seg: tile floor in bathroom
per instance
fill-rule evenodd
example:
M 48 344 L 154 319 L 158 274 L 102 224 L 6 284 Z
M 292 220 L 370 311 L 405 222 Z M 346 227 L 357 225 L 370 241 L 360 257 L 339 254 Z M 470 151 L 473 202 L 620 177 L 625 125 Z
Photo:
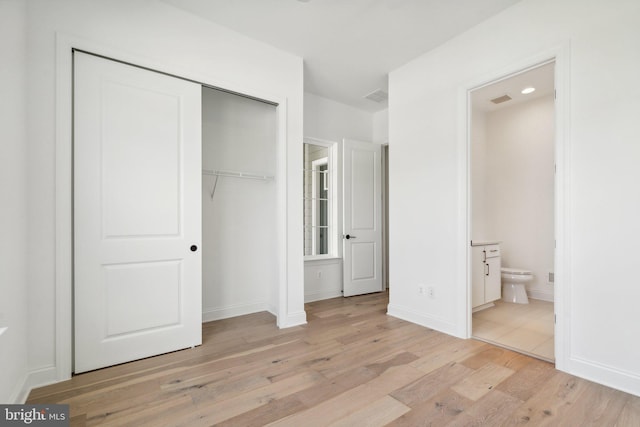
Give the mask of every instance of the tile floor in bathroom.
M 512 349 L 536 357 L 552 362 L 554 361 L 554 316 L 553 303 L 529 298 L 529 304 L 518 304 L 505 302 L 500 300 L 495 302 L 495 307 L 490 308 L 473 313 L 472 325 L 473 337 L 485 341 Z

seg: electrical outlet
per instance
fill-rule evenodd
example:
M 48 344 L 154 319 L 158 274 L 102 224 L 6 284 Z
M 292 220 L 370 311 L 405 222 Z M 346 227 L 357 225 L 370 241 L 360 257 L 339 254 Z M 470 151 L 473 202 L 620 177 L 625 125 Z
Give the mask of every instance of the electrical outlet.
M 433 286 L 429 286 L 427 289 L 427 294 L 429 298 L 434 299 L 435 297 L 435 293 L 434 288 Z
M 418 285 L 417 290 L 418 288 L 418 294 L 423 295 L 424 295 L 425 291 L 425 289 L 424 285 Z
M 322 271 L 317 271 L 317 277 L 319 280 L 322 276 Z

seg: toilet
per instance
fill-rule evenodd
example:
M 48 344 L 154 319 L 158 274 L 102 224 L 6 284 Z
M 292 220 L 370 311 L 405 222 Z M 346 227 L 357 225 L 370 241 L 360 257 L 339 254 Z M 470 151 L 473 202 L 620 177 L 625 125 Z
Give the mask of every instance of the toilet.
M 501 276 L 503 301 L 508 302 L 522 304 L 527 304 L 529 303 L 525 288 L 525 284 L 533 280 L 533 275 L 531 271 L 513 268 L 505 268 L 501 268 Z

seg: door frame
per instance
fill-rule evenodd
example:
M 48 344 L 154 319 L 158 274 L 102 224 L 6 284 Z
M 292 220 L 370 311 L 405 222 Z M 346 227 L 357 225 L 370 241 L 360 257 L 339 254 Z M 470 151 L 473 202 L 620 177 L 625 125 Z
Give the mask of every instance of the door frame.
M 457 317 L 460 328 L 458 335 L 465 338 L 470 338 L 472 334 L 471 253 L 471 176 L 470 172 L 471 164 L 471 95 L 472 91 L 505 79 L 552 61 L 555 61 L 555 85 L 556 89 L 555 112 L 555 152 L 556 172 L 554 186 L 554 226 L 556 245 L 554 260 L 555 277 L 554 290 L 554 310 L 556 317 L 554 333 L 556 369 L 567 370 L 570 351 L 570 293 L 571 289 L 570 266 L 570 226 L 571 188 L 570 184 L 571 168 L 571 153 L 569 128 L 570 72 L 569 64 L 570 54 L 570 46 L 567 42 L 539 54 L 481 76 L 459 88 L 458 104 L 460 108 L 459 113 L 458 163 L 459 171 L 458 255 L 459 265 L 465 266 L 459 270 L 457 279 L 459 296 Z
M 293 160 L 289 161 L 287 121 L 288 110 L 286 97 L 257 88 L 224 80 L 211 73 L 204 74 L 182 66 L 149 58 L 143 55 L 125 51 L 78 37 L 56 32 L 56 97 L 55 174 L 55 360 L 55 366 L 40 371 L 31 382 L 41 384 L 69 379 L 72 373 L 73 359 L 73 198 L 73 147 L 72 143 L 73 97 L 73 49 L 81 50 L 189 80 L 252 98 L 266 101 L 276 104 L 277 126 L 276 146 L 277 172 L 277 216 L 278 238 L 277 245 L 279 281 L 269 304 L 279 327 L 288 327 L 306 323 L 305 311 L 290 312 L 291 298 L 300 293 L 289 287 L 295 286 L 298 278 L 291 275 L 288 265 L 295 265 L 295 261 L 300 260 L 300 272 L 302 272 L 302 260 L 294 237 L 300 234 L 295 221 L 288 222 L 289 212 L 298 199 L 288 188 L 288 171 L 292 169 Z

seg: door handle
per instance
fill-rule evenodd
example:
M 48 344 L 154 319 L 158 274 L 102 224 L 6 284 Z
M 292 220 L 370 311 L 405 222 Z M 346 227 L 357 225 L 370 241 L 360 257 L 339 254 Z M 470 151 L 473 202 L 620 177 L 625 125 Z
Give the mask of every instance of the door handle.
M 350 239 L 354 239 L 357 237 L 352 235 L 346 234 L 348 235 L 343 236 L 346 237 L 344 238 L 348 240 Z
M 486 272 L 485 275 L 488 276 L 490 275 L 490 264 L 485 264 L 486 268 Z
M 197 249 L 198 249 L 196 245 L 191 245 L 190 250 L 193 252 L 197 251 Z

